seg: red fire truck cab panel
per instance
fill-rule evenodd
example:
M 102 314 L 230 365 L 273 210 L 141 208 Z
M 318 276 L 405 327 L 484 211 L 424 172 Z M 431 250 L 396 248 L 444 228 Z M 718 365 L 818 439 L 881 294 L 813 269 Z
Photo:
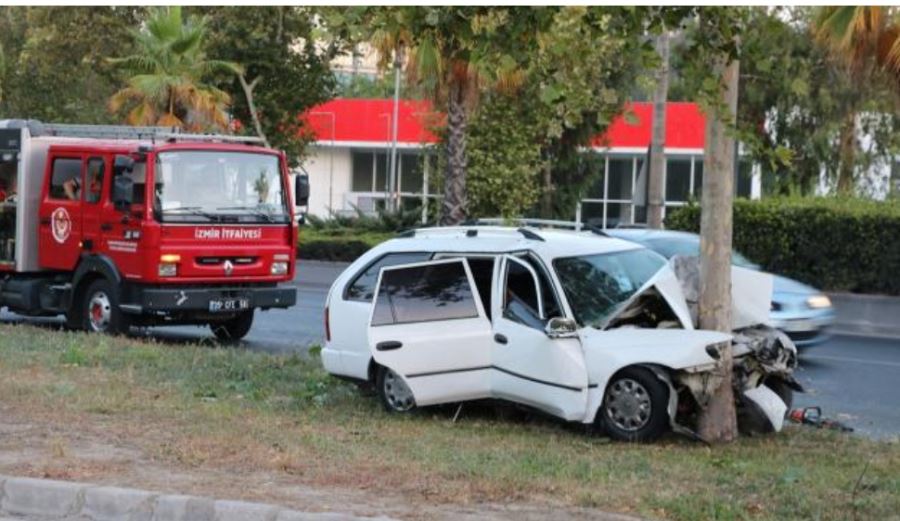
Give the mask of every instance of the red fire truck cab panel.
M 176 135 L 157 141 L 158 129 L 138 129 L 127 127 L 45 126 L 33 123 L 0 121 L 0 222 L 0 269 L 8 273 L 0 285 L 0 305 L 25 314 L 65 314 L 71 323 L 94 329 L 104 325 L 120 331 L 129 325 L 184 324 L 210 324 L 218 335 L 232 338 L 246 335 L 254 310 L 295 305 L 296 289 L 279 285 L 293 279 L 297 238 L 285 154 L 266 148 L 227 141 L 228 137 Z M 98 138 L 100 129 L 109 134 L 117 130 L 126 137 Z

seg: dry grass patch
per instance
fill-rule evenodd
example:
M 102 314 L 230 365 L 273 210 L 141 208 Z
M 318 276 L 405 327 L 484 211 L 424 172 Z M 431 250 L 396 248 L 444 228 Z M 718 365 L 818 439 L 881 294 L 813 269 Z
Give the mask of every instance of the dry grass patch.
M 361 397 L 354 386 L 327 377 L 316 357 L 278 356 L 227 348 L 164 345 L 142 340 L 93 336 L 22 326 L 0 326 L 0 410 L 45 427 L 44 453 L 51 455 L 48 463 L 35 462 L 27 473 L 49 472 L 63 478 L 78 475 L 116 474 L 117 461 L 98 463 L 82 457 L 81 439 L 101 439 L 179 472 L 218 471 L 250 481 L 260 474 L 307 486 L 364 491 L 374 496 L 398 494 L 412 504 L 499 502 L 512 501 L 609 510 L 673 519 L 864 519 L 889 518 L 900 510 L 900 445 L 799 428 L 778 436 L 746 439 L 729 446 L 712 449 L 676 438 L 651 446 L 618 444 L 546 418 L 487 405 L 466 405 L 457 423 L 452 421 L 455 408 L 432 408 L 410 417 L 387 416 L 373 398 Z

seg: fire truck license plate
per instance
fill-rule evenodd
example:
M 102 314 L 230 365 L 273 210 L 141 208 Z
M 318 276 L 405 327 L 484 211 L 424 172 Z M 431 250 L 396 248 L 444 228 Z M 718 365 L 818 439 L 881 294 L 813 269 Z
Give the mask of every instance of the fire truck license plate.
M 210 300 L 209 305 L 209 311 L 214 312 L 224 312 L 245 310 L 249 308 L 249 299 L 245 298 L 233 298 L 231 299 L 218 299 Z

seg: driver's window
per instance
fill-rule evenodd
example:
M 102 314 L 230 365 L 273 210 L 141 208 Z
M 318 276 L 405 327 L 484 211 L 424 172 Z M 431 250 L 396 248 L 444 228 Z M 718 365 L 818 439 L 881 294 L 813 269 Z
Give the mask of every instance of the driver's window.
M 545 320 L 541 316 L 540 292 L 537 285 L 533 271 L 520 261 L 509 257 L 506 264 L 506 273 L 503 297 L 503 317 L 512 321 L 541 330 L 543 329 Z

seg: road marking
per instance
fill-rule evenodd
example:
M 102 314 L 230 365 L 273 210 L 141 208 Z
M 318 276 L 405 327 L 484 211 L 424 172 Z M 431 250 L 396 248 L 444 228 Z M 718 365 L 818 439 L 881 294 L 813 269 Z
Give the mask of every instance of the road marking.
M 801 364 L 803 359 L 816 360 L 826 360 L 844 362 L 848 362 L 881 366 L 900 367 L 900 362 L 883 361 L 854 358 L 839 357 L 823 355 L 803 355 L 801 358 Z

